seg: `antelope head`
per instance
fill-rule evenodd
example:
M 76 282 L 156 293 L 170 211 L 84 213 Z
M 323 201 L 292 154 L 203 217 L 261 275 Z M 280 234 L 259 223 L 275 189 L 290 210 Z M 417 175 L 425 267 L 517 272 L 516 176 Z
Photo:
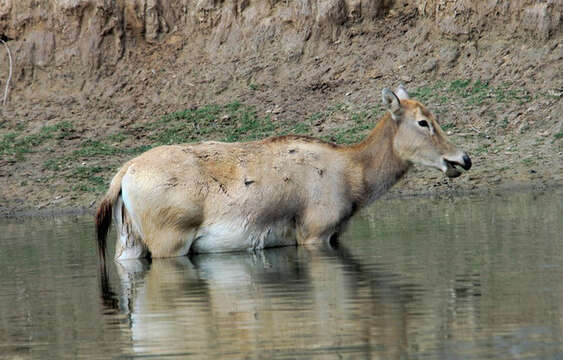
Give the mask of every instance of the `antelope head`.
M 464 170 L 469 170 L 472 164 L 468 155 L 449 141 L 431 112 L 423 105 L 417 101 L 409 99 L 408 93 L 403 86 L 399 86 L 395 93 L 385 87 L 382 92 L 383 105 L 390 112 L 392 120 L 397 124 L 397 130 L 393 142 L 393 150 L 402 160 L 411 163 L 419 164 L 441 170 L 447 176 L 453 178 L 462 174 L 455 166 L 461 166 Z

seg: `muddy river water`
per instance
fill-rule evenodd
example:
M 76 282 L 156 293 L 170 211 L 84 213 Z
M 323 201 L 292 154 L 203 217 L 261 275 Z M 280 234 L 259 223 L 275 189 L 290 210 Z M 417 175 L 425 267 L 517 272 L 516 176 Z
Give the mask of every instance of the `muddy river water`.
M 465 196 L 454 198 L 413 198 L 380 201 L 353 219 L 337 247 L 304 248 L 290 247 L 255 252 L 196 256 L 166 260 L 110 262 L 108 285 L 101 287 L 91 216 L 76 216 L 40 218 L 0 219 L 0 359 L 34 358 L 127 358 L 134 357 L 250 359 L 563 359 L 563 189 L 549 191 Z

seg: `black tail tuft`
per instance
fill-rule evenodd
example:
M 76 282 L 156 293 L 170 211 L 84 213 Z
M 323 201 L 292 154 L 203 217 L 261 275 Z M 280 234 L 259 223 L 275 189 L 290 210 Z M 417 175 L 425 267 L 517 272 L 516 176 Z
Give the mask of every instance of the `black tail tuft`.
M 112 219 L 112 204 L 108 199 L 104 199 L 100 205 L 100 206 L 95 217 L 95 222 L 96 228 L 98 249 L 98 253 L 102 267 L 105 268 L 105 263 L 106 241 L 107 236 Z

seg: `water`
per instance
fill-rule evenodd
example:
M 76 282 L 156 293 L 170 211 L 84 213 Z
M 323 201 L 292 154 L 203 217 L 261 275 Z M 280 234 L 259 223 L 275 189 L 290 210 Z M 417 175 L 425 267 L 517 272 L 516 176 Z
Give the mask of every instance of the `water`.
M 0 219 L 0 358 L 123 358 L 138 357 L 251 359 L 359 359 L 563 359 L 563 220 L 563 190 L 540 193 L 476 196 L 448 199 L 409 199 L 380 201 L 352 221 L 337 248 L 306 249 L 298 246 L 257 252 L 199 256 L 183 258 L 110 264 L 109 285 L 101 290 L 91 217 Z

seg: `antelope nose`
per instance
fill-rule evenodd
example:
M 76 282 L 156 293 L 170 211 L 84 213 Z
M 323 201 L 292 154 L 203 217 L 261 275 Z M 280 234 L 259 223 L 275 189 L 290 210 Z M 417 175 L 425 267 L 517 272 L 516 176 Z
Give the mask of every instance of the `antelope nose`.
M 464 154 L 462 160 L 463 158 L 463 166 L 462 164 L 463 169 L 468 170 L 471 168 L 472 164 L 472 162 L 470 158 L 467 154 Z

